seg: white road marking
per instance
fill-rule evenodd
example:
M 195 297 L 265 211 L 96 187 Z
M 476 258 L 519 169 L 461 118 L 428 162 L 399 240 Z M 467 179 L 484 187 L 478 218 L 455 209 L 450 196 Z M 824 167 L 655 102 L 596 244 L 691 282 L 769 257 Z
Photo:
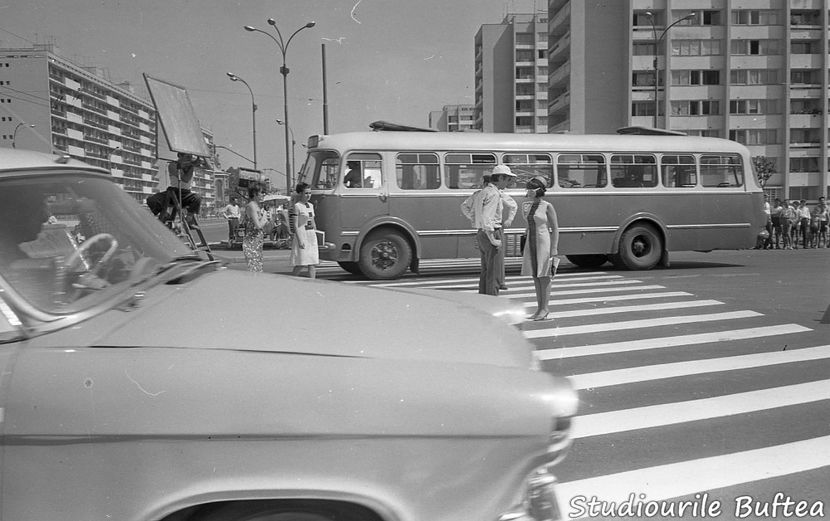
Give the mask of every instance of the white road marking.
M 721 313 L 681 316 L 672 316 L 659 318 L 584 325 L 529 330 L 523 331 L 524 336 L 530 339 L 537 338 L 558 337 L 570 335 L 608 331 L 615 331 L 691 323 L 706 322 L 763 316 L 761 313 L 747 310 Z
M 710 497 L 717 498 L 713 490 L 830 466 L 830 435 L 816 438 L 740 452 L 662 465 L 569 482 L 560 483 L 556 492 L 566 518 L 575 511 L 570 506 L 572 498 L 589 498 L 593 496 L 602 501 L 626 501 L 630 493 L 645 493 L 647 501 L 662 500 L 690 495 L 704 491 L 710 491 Z M 732 514 L 734 506 L 734 498 L 720 498 L 723 502 L 723 512 Z
M 644 299 L 659 298 L 687 297 L 694 296 L 690 293 L 680 291 L 668 292 L 662 292 L 622 295 L 617 295 L 593 297 L 576 298 L 568 299 L 555 299 L 549 301 L 549 306 L 557 306 L 578 304 L 602 302 L 607 302 Z M 536 307 L 535 302 L 529 302 L 524 305 L 526 307 Z
M 545 360 L 597 355 L 632 351 L 673 347 L 719 342 L 723 342 L 779 335 L 786 335 L 810 331 L 812 329 L 796 324 L 779 325 L 715 332 L 618 342 L 558 348 L 539 350 L 535 352 L 538 359 Z
M 578 416 L 574 420 L 572 435 L 575 439 L 650 428 L 735 415 L 825 400 L 830 400 L 830 380 L 821 380 L 812 382 L 764 389 L 696 400 L 678 402 Z
M 701 307 L 708 307 L 720 305 L 724 303 L 716 300 L 693 300 L 689 301 L 682 301 L 652 304 L 624 306 L 606 307 L 566 311 L 552 313 L 551 316 L 555 319 L 571 317 L 590 316 L 647 311 L 657 311 Z M 523 307 L 534 307 L 536 304 L 530 304 Z
M 569 376 L 571 383 L 578 389 L 588 389 L 616 385 L 724 371 L 729 371 L 816 360 L 830 359 L 830 345 L 783 351 L 775 351 L 728 357 L 635 367 L 631 368 L 590 373 Z
M 644 285 L 646 286 L 632 287 L 628 286 L 614 287 L 591 288 L 585 289 L 557 291 L 551 291 L 550 295 L 552 298 L 567 295 L 575 295 L 592 294 L 613 292 L 634 291 L 640 290 L 643 291 L 648 291 L 660 289 L 665 289 L 665 287 L 660 285 Z M 535 292 L 528 292 L 530 293 L 512 294 L 507 295 L 501 294 L 502 297 L 511 299 L 532 298 L 536 297 Z

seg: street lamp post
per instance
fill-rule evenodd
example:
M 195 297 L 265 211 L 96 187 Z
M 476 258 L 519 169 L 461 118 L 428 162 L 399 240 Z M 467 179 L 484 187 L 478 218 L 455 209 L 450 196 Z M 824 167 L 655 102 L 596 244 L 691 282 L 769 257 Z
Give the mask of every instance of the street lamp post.
M 654 41 L 654 58 L 653 62 L 654 74 L 654 127 L 658 128 L 659 101 L 658 98 L 659 75 L 658 62 L 659 46 L 665 36 L 671 27 L 685 20 L 695 17 L 695 13 L 691 13 L 674 21 L 664 29 L 658 39 L 654 16 L 650 10 L 644 13 L 649 17 L 652 28 Z
M 292 178 L 296 174 L 295 165 L 295 152 L 296 142 L 292 128 L 285 124 L 285 122 L 279 119 L 276 119 L 277 124 L 281 125 L 285 125 L 288 129 L 291 135 L 291 169 L 289 173 Z M 287 182 L 291 182 L 290 180 Z
M 273 18 L 268 18 L 267 23 L 273 27 L 277 33 L 278 39 L 270 33 L 249 25 L 244 26 L 245 30 L 251 32 L 259 32 L 268 36 L 277 44 L 282 56 L 282 65 L 279 70 L 283 77 L 284 110 L 283 119 L 285 123 L 285 151 L 286 157 L 285 162 L 286 174 L 286 184 L 287 192 L 291 193 L 290 178 L 291 178 L 290 171 L 291 166 L 290 162 L 289 126 L 287 84 L 287 78 L 289 73 L 289 69 L 286 65 L 286 54 L 290 43 L 294 36 L 304 29 L 314 27 L 316 22 L 310 21 L 292 33 L 287 40 L 284 40 Z
M 16 126 L 13 133 L 12 146 L 12 148 L 16 148 L 16 135 L 19 129 L 23 126 L 27 126 L 30 128 L 34 128 L 37 126 L 34 124 L 28 124 L 21 122 L 19 122 Z
M 253 161 L 254 169 L 257 170 L 257 164 L 256 121 L 256 113 L 257 107 L 252 89 L 248 83 L 242 78 L 230 72 L 226 72 L 227 76 L 234 82 L 239 81 L 243 83 L 248 89 L 251 95 L 252 109 L 253 152 Z

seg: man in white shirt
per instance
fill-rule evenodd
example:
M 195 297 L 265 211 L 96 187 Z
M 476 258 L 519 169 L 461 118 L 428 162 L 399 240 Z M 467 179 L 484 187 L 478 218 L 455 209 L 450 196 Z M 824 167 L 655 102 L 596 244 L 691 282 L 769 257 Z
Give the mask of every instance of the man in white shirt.
M 224 207 L 221 213 L 222 216 L 227 219 L 228 225 L 229 241 L 233 241 L 236 229 L 239 223 L 240 215 L 240 208 L 235 197 L 230 197 L 230 203 Z
M 489 185 L 490 179 L 490 175 L 484 175 L 482 178 L 482 189 L 477 190 L 462 202 L 461 209 L 462 214 L 470 221 L 471 225 L 475 230 L 482 226 L 474 220 L 476 219 L 474 210 L 475 206 L 480 202 L 480 199 L 483 188 Z
M 490 177 L 490 184 L 483 188 L 480 193 L 480 197 L 475 202 L 473 211 L 474 217 L 473 221 L 479 226 L 477 230 L 477 241 L 481 257 L 481 272 L 479 282 L 479 293 L 497 296 L 499 292 L 498 276 L 499 278 L 498 263 L 499 249 L 502 248 L 503 224 L 502 220 L 504 204 L 500 190 L 504 189 L 515 175 L 506 165 L 496 165 Z

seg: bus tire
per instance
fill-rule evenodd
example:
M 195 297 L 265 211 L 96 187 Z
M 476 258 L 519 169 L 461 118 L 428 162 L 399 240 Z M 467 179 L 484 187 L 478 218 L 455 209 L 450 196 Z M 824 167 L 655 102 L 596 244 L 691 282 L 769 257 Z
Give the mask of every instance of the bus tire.
M 412 249 L 406 238 L 399 232 L 388 229 L 382 229 L 371 232 L 360 247 L 359 269 L 364 275 L 373 280 L 384 280 L 400 278 L 407 271 L 412 259 Z
M 594 268 L 599 267 L 606 263 L 609 260 L 607 255 L 603 254 L 584 254 L 582 255 L 566 255 L 567 260 L 578 267 L 589 268 Z
M 358 262 L 348 261 L 338 261 L 338 265 L 344 270 L 352 274 L 357 275 L 363 275 Z
M 621 236 L 618 255 L 620 264 L 630 270 L 649 270 L 655 267 L 660 261 L 663 251 L 663 242 L 658 232 L 651 225 L 637 224 L 627 229 Z

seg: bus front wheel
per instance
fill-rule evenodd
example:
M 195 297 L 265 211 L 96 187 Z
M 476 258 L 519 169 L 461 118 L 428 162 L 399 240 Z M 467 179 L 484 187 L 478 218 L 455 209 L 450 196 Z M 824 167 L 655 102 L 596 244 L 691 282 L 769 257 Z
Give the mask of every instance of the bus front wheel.
M 608 261 L 608 257 L 604 254 L 585 254 L 581 255 L 566 255 L 567 260 L 578 267 L 589 268 L 593 268 L 600 267 Z
M 651 225 L 635 225 L 626 230 L 620 239 L 619 252 L 611 261 L 616 265 L 620 264 L 624 267 L 631 270 L 649 270 L 655 267 L 660 261 L 663 250 L 662 240 L 659 234 Z
M 405 273 L 411 263 L 412 255 L 412 250 L 406 238 L 398 232 L 393 230 L 378 230 L 370 234 L 361 246 L 359 264 L 360 271 L 367 277 L 374 280 L 385 279 L 397 279 Z

